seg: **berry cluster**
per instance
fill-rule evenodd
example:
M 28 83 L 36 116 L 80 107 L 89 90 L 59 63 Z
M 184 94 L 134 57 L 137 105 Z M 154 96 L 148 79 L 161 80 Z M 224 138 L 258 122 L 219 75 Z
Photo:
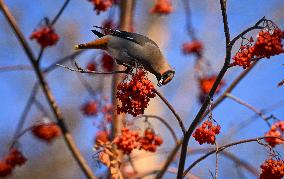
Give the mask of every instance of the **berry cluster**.
M 270 58 L 270 56 L 278 55 L 279 54 L 284 52 L 284 51 L 281 38 L 282 34 L 281 30 L 277 28 L 275 29 L 274 29 L 272 34 L 268 31 L 261 31 L 259 32 L 257 40 L 254 46 L 255 46 L 255 53 L 256 57 L 263 57 Z
M 82 113 L 87 116 L 92 116 L 97 114 L 98 112 L 98 106 L 96 101 L 89 101 L 85 103 L 81 108 Z
M 204 76 L 200 78 L 199 79 L 199 83 L 200 91 L 205 94 L 208 94 L 210 91 L 217 78 L 217 76 L 215 75 L 211 75 L 207 76 Z M 215 93 L 219 93 L 221 88 L 224 85 L 224 81 L 221 81 L 215 92 Z
M 102 27 L 108 29 L 113 29 L 117 28 L 117 26 L 113 21 L 112 19 L 108 19 L 104 21 L 103 20 Z M 110 34 L 111 32 L 107 30 L 103 30 L 103 33 L 106 34 Z
M 111 6 L 115 3 L 114 1 L 116 0 L 87 0 L 89 1 L 94 5 L 94 9 L 98 15 L 99 14 L 100 14 L 101 11 L 107 11 L 108 8 L 113 7 Z
M 95 143 L 97 143 L 99 141 L 105 143 L 108 141 L 109 141 L 109 133 L 105 130 L 100 130 L 102 131 L 98 131 L 96 134 L 95 139 Z
M 133 149 L 137 148 L 139 145 L 138 140 L 139 142 L 139 136 L 138 132 L 134 131 L 132 131 L 129 129 L 125 127 L 121 129 L 121 135 L 117 137 L 114 139 L 114 143 L 116 144 L 118 149 L 122 150 L 124 154 L 129 154 L 131 153 Z
M 146 129 L 144 132 L 144 136 L 140 138 L 139 143 L 140 141 L 140 145 L 139 149 L 142 149 L 146 151 L 155 152 L 157 147 L 158 146 L 159 146 L 163 143 L 163 139 L 155 134 L 155 132 L 151 129 Z
M 201 41 L 195 40 L 191 42 L 187 42 L 182 45 L 182 49 L 184 54 L 194 54 L 201 55 L 203 50 L 203 45 Z
M 234 62 L 231 64 L 234 66 L 236 65 L 241 66 L 245 69 L 250 66 L 251 62 L 251 61 L 254 57 L 261 58 L 265 58 L 263 57 L 269 58 L 272 56 L 277 55 L 284 52 L 283 46 L 282 43 L 283 33 L 279 28 L 275 28 L 272 33 L 271 30 L 266 29 L 259 32 L 257 39 L 254 45 L 252 45 L 253 40 L 251 37 L 250 44 L 242 46 L 241 47 L 240 49 L 233 58 Z
M 49 143 L 54 139 L 59 136 L 61 135 L 61 131 L 57 124 L 53 122 L 48 122 L 50 123 L 45 123 L 36 125 L 32 127 L 32 131 L 33 135 L 40 139 Z
M 241 66 L 245 69 L 250 66 L 251 62 L 251 59 L 254 57 L 255 53 L 255 47 L 253 46 L 247 45 L 245 46 L 241 46 L 240 49 L 233 58 L 234 62 L 231 64 L 234 66 L 236 65 Z
M 196 141 L 198 141 L 201 146 L 203 143 L 214 144 L 216 139 L 215 135 L 218 135 L 220 133 L 220 129 L 221 129 L 220 125 L 213 126 L 215 125 L 211 122 L 213 121 L 206 120 L 199 128 L 197 128 L 192 136 L 194 137 Z
M 30 38 L 31 40 L 35 39 L 36 40 L 38 44 L 40 44 L 42 48 L 46 48 L 44 47 L 55 45 L 59 39 L 59 37 L 55 32 L 53 28 L 49 25 L 47 25 L 42 27 L 41 27 L 36 30 L 31 34 Z
M 156 4 L 154 6 L 150 11 L 152 13 L 154 13 L 164 15 L 171 13 L 173 10 L 172 4 L 171 4 L 170 0 L 157 0 Z
M 12 171 L 16 166 L 20 166 L 24 164 L 26 161 L 27 160 L 20 151 L 16 148 L 11 148 L 7 156 L 1 161 L 0 162 L 0 177 L 4 177 L 10 175 Z
M 102 57 L 101 58 L 101 62 L 103 69 L 107 71 L 108 72 L 110 72 L 114 70 L 114 59 L 109 55 L 105 53 L 104 53 Z
M 209 76 L 205 76 L 201 77 L 198 79 L 200 92 L 199 97 L 200 102 L 203 103 L 206 97 L 209 93 L 215 81 L 216 81 L 217 75 L 207 75 Z M 215 92 L 215 94 L 218 94 L 223 86 L 224 86 L 225 82 L 222 80 L 219 84 Z
M 92 71 L 96 71 L 97 69 L 97 65 L 95 61 L 91 61 L 87 64 L 87 68 L 86 66 L 87 70 Z
M 113 114 L 113 105 L 109 103 L 110 104 L 105 104 L 102 108 L 102 112 L 104 116 L 104 120 L 107 122 L 112 122 Z
M 266 136 L 272 136 L 276 137 L 283 138 L 284 126 L 284 121 L 280 121 L 272 125 L 270 129 L 265 135 Z M 265 141 L 272 147 L 274 147 L 279 144 L 283 144 L 284 142 L 284 141 L 277 138 L 265 138 Z
M 260 179 L 281 179 L 284 175 L 284 162 L 282 160 L 278 160 L 268 159 L 261 165 L 262 172 L 260 176 Z
M 122 105 L 117 107 L 117 112 L 120 113 L 128 113 L 134 116 L 136 116 L 140 114 L 143 114 L 145 109 L 148 105 L 150 98 L 154 98 L 155 97 L 154 86 L 152 82 L 147 78 L 146 73 L 144 70 L 138 69 L 136 74 L 133 75 L 131 80 L 128 82 L 122 82 L 118 85 L 117 90 L 116 97 L 121 101 Z
M 139 150 L 143 150 L 151 152 L 155 152 L 158 146 L 159 146 L 163 143 L 163 139 L 161 137 L 157 136 L 153 130 L 149 128 L 144 131 L 144 136 L 140 136 L 138 133 L 139 132 L 129 130 L 128 128 L 124 127 L 122 130 L 121 135 L 117 137 L 114 139 L 114 143 L 117 145 L 118 149 L 122 150 L 124 154 L 129 154 L 133 151 L 131 150 L 138 148 Z

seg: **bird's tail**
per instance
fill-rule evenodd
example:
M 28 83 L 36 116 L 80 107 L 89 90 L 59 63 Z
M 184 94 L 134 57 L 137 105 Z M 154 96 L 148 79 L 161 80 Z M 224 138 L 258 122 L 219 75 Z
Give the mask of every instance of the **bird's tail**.
M 89 42 L 84 44 L 80 44 L 75 46 L 75 49 L 105 49 L 107 48 L 108 40 L 109 42 L 109 37 L 104 36 L 104 37 L 98 39 L 94 41 Z

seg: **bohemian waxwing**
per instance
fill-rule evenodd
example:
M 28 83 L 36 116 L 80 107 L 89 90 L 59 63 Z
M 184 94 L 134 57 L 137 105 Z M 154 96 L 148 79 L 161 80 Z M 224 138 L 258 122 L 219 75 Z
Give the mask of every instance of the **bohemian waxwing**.
M 129 68 L 138 65 L 143 66 L 146 70 L 155 75 L 158 81 L 158 86 L 164 85 L 171 81 L 174 76 L 175 71 L 172 69 L 156 43 L 147 37 L 139 34 L 123 31 L 108 29 L 96 26 L 93 27 L 100 28 L 106 30 L 111 34 L 105 35 L 100 32 L 96 30 L 91 30 L 95 35 L 99 37 L 99 38 L 95 40 L 88 43 L 76 45 L 74 49 L 101 49 L 105 50 L 116 60 L 117 64 L 123 65 Z

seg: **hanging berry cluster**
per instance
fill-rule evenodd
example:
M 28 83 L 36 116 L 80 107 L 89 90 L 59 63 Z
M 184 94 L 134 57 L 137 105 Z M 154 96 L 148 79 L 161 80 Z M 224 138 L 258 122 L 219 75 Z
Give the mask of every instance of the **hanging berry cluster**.
M 209 93 L 213 85 L 217 78 L 217 75 L 213 74 L 215 75 L 207 75 L 203 76 L 198 79 L 199 85 L 199 93 L 200 91 L 199 98 L 200 102 L 203 103 L 206 97 Z M 215 94 L 218 94 L 223 86 L 225 85 L 225 83 L 222 79 L 218 86 L 215 92 Z
M 109 141 L 109 132 L 106 130 L 101 130 L 97 132 L 95 138 L 95 143 L 97 143 L 99 141 L 105 143 L 108 141 Z
M 101 13 L 99 12 L 106 11 L 115 3 L 115 0 L 87 0 L 90 1 L 94 6 L 94 10 L 96 11 L 97 15 Z
M 104 53 L 103 56 L 102 55 L 100 62 L 101 60 L 102 67 L 105 71 L 110 72 L 114 70 L 114 60 L 111 56 L 106 53 Z
M 216 137 L 215 136 L 219 134 L 221 129 L 220 125 L 216 125 L 216 127 L 211 120 L 206 120 L 200 127 L 196 129 L 192 136 L 194 137 L 197 142 L 201 145 L 205 143 L 212 144 L 216 143 L 215 142 Z
M 283 160 L 281 160 L 267 159 L 261 166 L 262 172 L 260 176 L 260 179 L 279 179 L 283 178 L 284 174 L 284 164 Z
M 150 98 L 154 98 L 156 96 L 154 90 L 154 86 L 152 82 L 147 78 L 146 73 L 145 71 L 141 69 L 137 69 L 137 70 L 136 74 L 132 75 L 132 79 L 128 82 L 122 82 L 118 85 L 117 90 L 116 97 L 121 101 L 122 105 L 117 107 L 117 112 L 120 113 L 128 113 L 134 116 L 141 115 L 139 114 L 144 114 L 144 111 L 147 107 L 150 100 Z
M 280 121 L 272 125 L 270 129 L 265 135 L 266 136 L 271 136 L 276 137 L 283 138 L 284 128 L 284 121 Z M 279 144 L 283 144 L 284 142 L 284 141 L 277 138 L 265 138 L 265 141 L 272 147 L 274 147 Z
M 92 100 L 89 101 L 82 105 L 81 110 L 84 115 L 89 116 L 93 116 L 97 114 L 98 112 L 98 105 L 96 101 Z
M 140 144 L 140 148 L 139 146 L 140 151 L 142 149 L 146 151 L 155 152 L 156 152 L 157 146 L 159 146 L 163 143 L 163 139 L 159 136 L 156 136 L 156 135 L 153 129 L 152 129 L 149 128 L 144 131 L 144 136 L 140 138 L 139 142 Z
M 107 19 L 103 21 L 102 26 L 103 28 L 107 29 L 116 29 L 117 27 L 117 26 L 113 21 L 112 19 Z M 112 33 L 108 30 L 105 30 L 103 29 L 103 33 L 105 34 L 109 34 Z
M 57 124 L 53 122 L 48 122 L 50 123 L 44 123 L 33 126 L 31 130 L 33 135 L 39 139 L 43 140 L 44 141 L 49 143 L 53 141 L 56 138 L 61 135 L 61 131 Z
M 166 15 L 172 12 L 173 10 L 172 4 L 170 0 L 157 0 L 156 4 L 154 6 L 150 11 L 152 13 L 160 14 L 162 15 Z
M 263 57 L 270 58 L 270 56 L 278 55 L 279 54 L 284 52 L 282 41 L 282 33 L 280 29 L 279 28 L 275 28 L 272 33 L 269 31 L 265 31 L 263 30 L 259 32 L 257 40 L 254 46 L 255 46 L 255 53 L 256 57 Z
M 102 112 L 104 116 L 104 120 L 107 122 L 112 122 L 113 112 L 113 105 L 109 103 L 107 104 L 105 104 L 102 108 Z
M 0 162 L 0 177 L 5 177 L 11 174 L 13 169 L 17 166 L 20 166 L 24 164 L 27 160 L 21 152 L 16 148 L 11 148 L 7 156 L 2 160 Z
M 235 65 L 241 66 L 245 69 L 250 66 L 251 62 L 254 57 L 259 58 L 269 58 L 272 56 L 280 54 L 284 52 L 282 41 L 283 36 L 283 32 L 277 27 L 273 28 L 275 29 L 266 28 L 260 31 L 256 40 L 255 44 L 252 44 L 253 40 L 252 37 L 249 41 L 249 44 L 243 45 L 242 45 L 240 49 L 233 58 L 234 62 L 230 65 L 235 66 L 237 66 Z
M 191 42 L 187 42 L 182 45 L 182 50 L 184 54 L 195 54 L 200 56 L 202 54 L 203 48 L 203 44 L 202 42 L 198 40 L 195 40 Z
M 114 143 L 117 145 L 118 149 L 122 150 L 124 154 L 129 154 L 135 149 L 143 150 L 151 152 L 155 152 L 158 146 L 159 146 L 163 143 L 163 139 L 155 134 L 154 130 L 149 128 L 144 131 L 144 135 L 142 136 L 141 137 L 137 131 L 132 131 L 129 129 L 125 127 L 121 130 L 121 135 L 117 137 L 114 139 Z
M 209 76 L 204 76 L 200 78 L 199 79 L 199 83 L 200 91 L 205 94 L 208 94 L 210 91 L 213 85 L 217 78 L 217 75 L 207 75 Z M 225 82 L 221 81 L 215 92 L 215 93 L 219 93 L 221 88 L 224 84 L 224 83 Z
M 250 66 L 252 58 L 254 57 L 255 53 L 255 47 L 250 45 L 245 45 L 247 46 L 241 46 L 240 49 L 233 58 L 234 62 L 231 64 L 234 66 L 236 65 L 241 66 L 245 69 Z
M 90 61 L 87 65 L 86 69 L 90 71 L 96 71 L 97 69 L 97 65 L 95 61 Z
M 116 144 L 118 149 L 123 151 L 124 154 L 130 154 L 134 148 L 135 150 L 139 145 L 139 135 L 137 131 L 133 131 L 125 127 L 121 129 L 121 135 L 116 137 L 113 142 Z
M 47 24 L 37 29 L 31 34 L 30 38 L 31 40 L 35 39 L 39 45 L 43 48 L 50 46 L 52 46 L 56 44 L 59 39 L 59 37 L 55 32 L 52 26 Z

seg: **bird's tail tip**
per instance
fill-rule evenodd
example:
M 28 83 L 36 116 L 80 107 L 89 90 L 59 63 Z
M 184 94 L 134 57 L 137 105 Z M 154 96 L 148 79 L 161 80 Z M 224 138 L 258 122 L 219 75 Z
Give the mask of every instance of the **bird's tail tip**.
M 77 44 L 79 45 L 75 45 L 74 48 L 75 50 L 84 49 L 86 48 L 86 45 L 84 44 Z

